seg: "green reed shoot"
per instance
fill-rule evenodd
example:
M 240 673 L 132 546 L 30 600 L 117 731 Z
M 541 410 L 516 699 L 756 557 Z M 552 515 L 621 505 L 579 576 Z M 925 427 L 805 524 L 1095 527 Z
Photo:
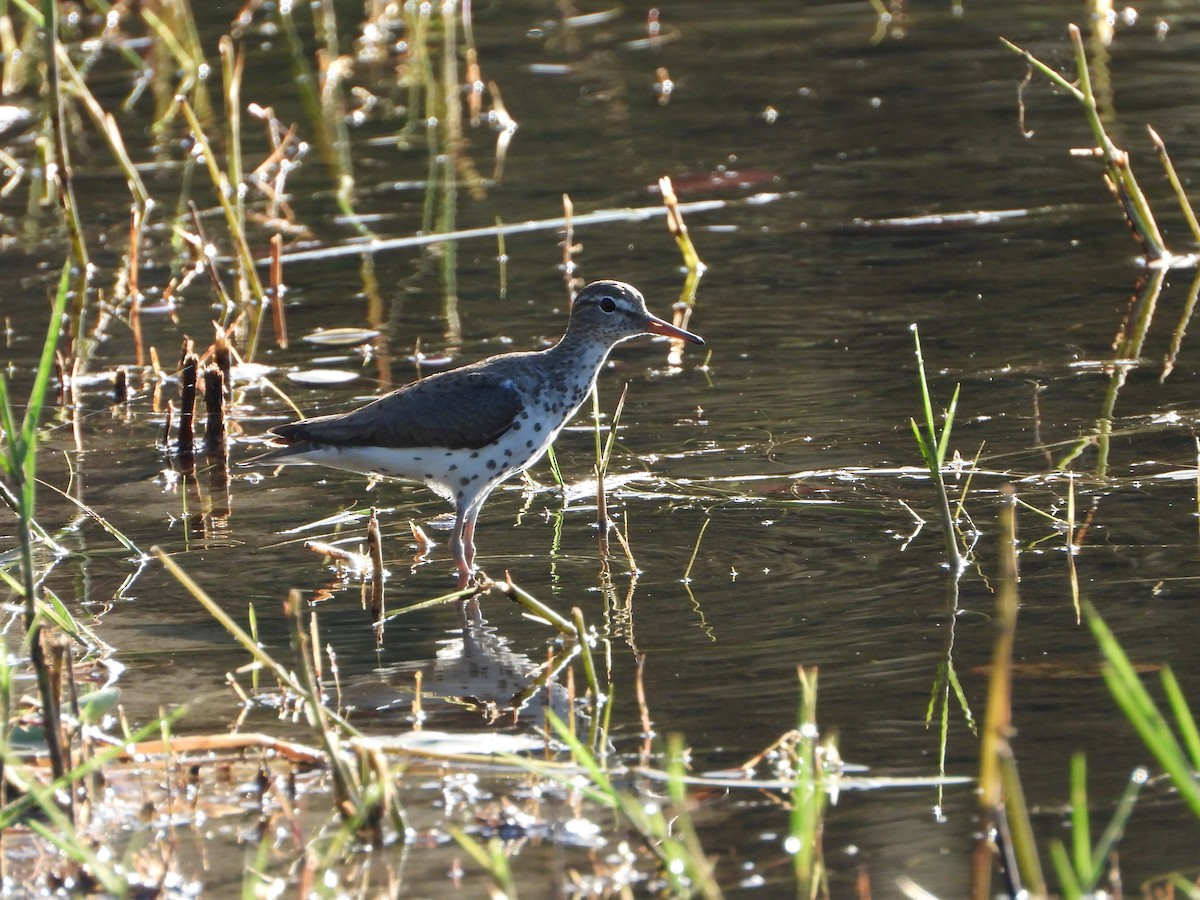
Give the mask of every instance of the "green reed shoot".
M 1200 731 L 1170 667 L 1163 666 L 1160 677 L 1170 713 L 1174 721 L 1174 728 L 1152 697 L 1116 638 L 1092 605 L 1084 602 L 1084 615 L 1105 658 L 1104 678 L 1116 702 L 1165 772 L 1194 817 L 1200 821 L 1200 785 L 1194 773 L 1200 770 Z
M 57 797 L 64 791 L 68 791 L 85 779 L 99 772 L 107 765 L 125 753 L 127 745 L 140 742 L 161 730 L 164 724 L 169 725 L 186 714 L 186 707 L 180 707 L 128 734 L 124 742 L 107 747 L 84 760 L 52 781 L 44 785 L 35 781 L 22 785 L 16 782 L 23 790 L 19 797 L 0 809 L 0 830 L 5 830 L 26 819 L 35 808 L 41 810 L 58 803 Z
M 230 174 L 221 170 L 202 125 L 191 104 L 180 95 L 177 100 L 194 138 L 201 150 L 219 203 L 222 208 L 234 250 L 234 257 L 238 264 L 238 281 L 248 289 L 251 312 L 250 339 L 245 355 L 246 360 L 252 360 L 256 350 L 261 314 L 265 307 L 266 293 L 257 271 L 255 261 L 246 235 L 244 217 L 230 198 L 237 195 L 239 184 L 231 180 Z
M 1167 151 L 1165 143 L 1154 128 L 1147 126 L 1148 133 L 1158 155 L 1181 210 L 1188 224 L 1194 240 L 1200 245 L 1200 223 L 1184 190 L 1182 182 Z
M 66 221 L 75 263 L 81 277 L 89 270 L 89 259 L 78 209 L 75 199 L 71 177 L 70 155 L 67 143 L 66 114 L 59 66 L 58 3 L 54 0 L 42 0 L 41 13 L 43 22 L 48 111 L 53 138 L 54 159 L 58 172 L 58 198 Z
M 47 747 L 54 777 L 63 777 L 66 767 L 59 726 L 59 705 L 42 644 L 42 628 L 33 558 L 33 529 L 36 489 L 37 430 L 45 404 L 47 388 L 54 365 L 54 355 L 69 291 L 71 270 L 69 264 L 64 264 L 38 366 L 35 372 L 23 420 L 18 426 L 6 378 L 0 372 L 0 420 L 5 436 L 5 445 L 0 453 L 0 470 L 12 486 L 10 493 L 15 497 L 22 584 L 25 606 L 25 622 L 31 662 L 35 670 L 45 723 Z
M 116 162 L 124 175 L 135 205 L 144 214 L 152 202 L 141 176 L 128 153 L 116 119 L 111 113 L 105 111 L 90 89 L 64 49 L 60 47 L 59 64 L 72 90 L 79 99 L 98 130 L 105 139 Z
M 923 357 L 918 328 L 914 323 L 911 328 L 914 337 L 919 383 L 921 390 L 924 422 L 919 426 L 915 418 L 910 418 L 910 424 L 922 457 L 926 464 L 935 487 L 946 548 L 947 559 L 953 573 L 960 573 L 967 562 L 958 545 L 955 524 L 943 475 L 943 469 L 949 446 L 960 387 L 956 385 L 950 404 L 944 412 L 940 429 L 934 412 Z
M 1016 495 L 1011 486 L 1006 488 L 999 523 L 999 573 L 996 584 L 996 607 L 992 657 L 989 674 L 987 699 L 980 744 L 979 804 L 985 821 L 983 842 L 992 842 L 991 831 L 1006 833 L 1016 866 L 1009 874 L 1010 880 L 1036 896 L 1045 896 L 1044 880 L 1030 817 L 1010 740 L 1012 733 L 1012 662 L 1019 603 L 1018 589 L 1019 575 L 1016 547 Z M 988 885 L 976 883 L 973 896 L 986 896 Z M 989 871 L 975 870 L 974 878 L 988 880 Z
M 715 878 L 710 860 L 704 855 L 689 815 L 684 790 L 684 747 L 677 737 L 668 742 L 666 773 L 670 808 L 617 788 L 605 767 L 577 738 L 569 726 L 547 709 L 546 718 L 556 737 L 566 745 L 575 764 L 582 768 L 587 780 L 581 781 L 576 771 L 566 772 L 518 758 L 511 760 L 534 772 L 570 785 L 593 802 L 613 810 L 641 836 L 646 847 L 658 858 L 663 876 L 669 886 L 667 894 L 674 897 L 696 896 L 719 898 L 722 894 Z
M 1079 28 L 1072 23 L 1068 28 L 1074 51 L 1078 82 L 1073 83 L 1025 50 L 1005 39 L 999 38 L 1007 48 L 1022 56 L 1030 66 L 1037 70 L 1080 103 L 1093 134 L 1099 153 L 1103 159 L 1111 186 L 1130 221 L 1136 235 L 1149 255 L 1159 258 L 1170 256 L 1148 202 L 1133 173 L 1128 154 L 1114 144 L 1104 127 L 1092 87 L 1085 49 Z
M 340 714 L 325 705 L 318 680 L 319 648 L 313 638 L 315 627 L 310 631 L 303 628 L 301 599 L 298 590 L 289 594 L 285 607 L 299 664 L 295 670 L 286 667 L 276 660 L 227 614 L 197 583 L 160 549 L 156 547 L 150 551 L 212 617 L 264 668 L 274 675 L 281 687 L 299 697 L 316 736 L 321 743 L 333 778 L 338 811 L 343 827 L 360 838 L 378 844 L 382 839 L 382 825 L 385 818 L 403 833 L 403 815 L 398 799 L 389 786 L 387 768 L 373 759 L 374 750 L 356 741 L 362 735 Z M 356 759 L 359 765 L 357 771 L 350 763 Z
M 1106 867 L 1134 809 L 1139 792 L 1147 780 L 1147 771 L 1139 767 L 1135 770 L 1120 799 L 1109 823 L 1094 846 L 1091 840 L 1091 826 L 1087 792 L 1086 754 L 1075 753 L 1071 762 L 1071 846 L 1069 852 L 1063 841 L 1056 839 L 1050 843 L 1050 857 L 1059 881 L 1061 895 L 1068 900 L 1077 900 L 1094 896 L 1106 871 Z
M 485 845 L 454 825 L 446 825 L 445 830 L 479 866 L 487 872 L 497 890 L 491 895 L 501 897 L 507 900 L 516 900 L 517 896 L 511 868 L 504 849 L 504 842 L 497 837 L 491 837 Z
M 792 857 L 793 870 L 797 883 L 797 896 L 814 898 L 827 890 L 822 848 L 822 837 L 825 811 L 828 801 L 824 763 L 826 750 L 821 744 L 816 722 L 818 671 L 815 667 L 806 671 L 802 666 L 798 671 L 801 691 L 796 730 L 797 739 L 791 749 L 795 785 L 791 793 L 791 816 L 786 848 Z

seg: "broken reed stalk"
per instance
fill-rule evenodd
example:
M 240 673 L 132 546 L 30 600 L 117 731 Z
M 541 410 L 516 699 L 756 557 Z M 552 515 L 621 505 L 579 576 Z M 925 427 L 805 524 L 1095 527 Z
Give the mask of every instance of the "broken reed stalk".
M 384 621 L 385 607 L 382 543 L 376 508 L 371 506 L 367 527 L 367 534 L 369 553 L 372 564 L 370 601 L 371 605 L 370 611 L 373 624 L 379 625 Z
M 194 451 L 194 411 L 196 399 L 199 362 L 197 355 L 189 348 L 184 354 L 180 369 L 180 401 L 177 454 L 181 456 L 191 456 Z
M 135 205 L 131 217 L 130 227 L 128 263 L 129 326 L 133 336 L 136 365 L 142 368 L 145 364 L 145 356 L 144 341 L 141 327 L 140 254 L 140 243 L 145 221 L 145 209 Z
M 229 614 L 215 601 L 159 546 L 151 546 L 150 552 L 182 586 L 235 641 L 260 665 L 272 674 L 283 688 L 307 699 L 303 686 L 292 669 L 284 666 L 268 653 L 264 647 L 231 618 Z M 327 709 L 325 713 L 352 736 L 360 736 L 358 730 L 334 711 Z
M 1165 143 L 1153 127 L 1147 125 L 1147 130 L 1154 145 L 1169 181 L 1176 196 L 1177 201 L 1187 221 L 1194 240 L 1200 245 L 1200 225 L 1191 204 L 1184 191 L 1182 183 L 1167 151 Z
M 218 200 L 224 214 L 235 252 L 234 257 L 238 265 L 239 282 L 246 285 L 250 295 L 248 299 L 251 312 L 250 340 L 246 352 L 246 359 L 253 360 L 256 347 L 259 321 L 266 294 L 255 267 L 255 262 L 247 239 L 243 220 L 230 199 L 240 188 L 240 184 L 232 184 L 228 175 L 219 168 L 211 146 L 196 114 L 185 97 L 177 96 L 177 101 L 187 121 L 193 137 L 200 148 Z
M 86 84 L 85 80 L 73 64 L 65 47 L 59 46 L 58 61 L 61 71 L 67 75 L 72 88 L 98 130 L 105 139 L 116 162 L 123 174 L 134 202 L 135 215 L 148 213 L 154 205 L 142 179 L 126 148 L 117 122 L 113 115 L 105 111 Z
M 600 436 L 601 427 L 600 422 L 598 392 L 593 386 L 593 415 L 597 458 L 594 467 L 597 496 L 597 525 L 602 559 L 608 556 L 608 536 L 612 525 L 607 512 L 607 498 L 605 482 L 619 423 L 627 397 L 629 386 L 626 382 L 613 415 L 606 440 L 602 444 Z
M 244 196 L 240 188 L 243 181 L 243 170 L 241 144 L 241 116 L 242 104 L 240 90 L 243 77 L 245 58 L 244 49 L 240 47 L 235 51 L 232 39 L 227 35 L 222 35 L 218 43 L 225 103 L 226 141 L 226 164 L 229 183 L 234 186 L 233 201 L 236 216 L 239 222 L 245 222 Z
M 539 601 L 514 583 L 510 574 L 506 572 L 505 581 L 496 583 L 496 587 L 512 601 L 523 606 L 536 616 L 546 620 L 562 633 L 572 638 L 580 637 L 575 625 L 544 604 Z
M 344 241 L 334 245 L 290 252 L 284 255 L 284 262 L 322 261 L 343 256 L 359 256 L 432 245 L 455 243 L 474 239 L 546 231 L 562 231 L 566 221 L 561 217 L 493 225 L 442 232 L 433 232 L 429 223 L 423 224 L 421 232 L 400 237 L 365 241 Z M 661 204 L 652 206 L 603 209 L 573 216 L 574 227 L 617 223 L 627 225 L 665 216 L 668 210 Z M 699 213 L 742 206 L 763 198 L 762 194 L 741 200 L 705 200 L 680 203 L 678 207 L 681 212 Z M 255 260 L 260 265 L 268 265 L 269 258 Z
M 281 349 L 288 349 L 288 337 L 286 323 L 284 301 L 286 290 L 283 280 L 282 251 L 282 236 L 277 233 L 271 236 L 270 246 L 271 250 L 270 283 L 270 302 L 274 335 L 276 346 Z
M 1105 164 L 1108 184 L 1120 202 L 1136 237 L 1148 255 L 1156 259 L 1164 259 L 1170 256 L 1149 205 L 1132 171 L 1129 155 L 1115 145 L 1104 128 L 1092 88 L 1086 53 L 1079 28 L 1072 23 L 1068 29 L 1074 52 L 1078 78 L 1078 87 L 1028 52 L 1002 37 L 1002 44 L 1025 59 L 1028 64 L 1039 71 L 1080 103 L 1093 134 L 1098 152 Z
M 304 711 L 324 749 L 332 778 L 337 810 L 345 823 L 361 817 L 363 797 L 349 764 L 342 752 L 340 736 L 334 726 L 335 721 L 321 699 L 321 692 L 318 678 L 319 650 L 312 642 L 312 632 L 304 630 L 303 605 L 299 591 L 292 589 L 284 605 L 284 614 L 290 626 L 292 642 L 298 663 L 295 679 L 303 689 Z M 366 834 L 360 835 L 375 843 L 379 835 L 368 825 Z M 373 822 L 373 817 L 368 814 L 363 819 Z M 316 618 L 314 613 L 309 622 Z
M 562 198 L 564 214 L 562 222 L 563 238 L 560 244 L 562 251 L 562 258 L 561 269 L 569 301 L 573 300 L 579 285 L 579 280 L 575 276 L 576 268 L 573 260 L 573 256 L 577 249 L 574 242 L 574 216 L 573 203 L 568 193 L 563 193 Z
M 208 252 L 209 242 L 205 233 L 199 211 L 194 201 L 188 200 L 188 207 L 189 213 L 195 232 L 195 249 L 199 257 L 199 263 L 209 275 L 215 293 L 223 310 L 227 310 L 235 305 L 233 299 L 225 287 L 214 261 Z
M 705 271 L 706 267 L 699 257 L 684 221 L 677 196 L 674 192 L 671 179 L 667 176 L 659 178 L 659 186 L 666 210 L 668 230 L 674 238 L 680 250 L 688 271 L 697 273 L 697 277 Z M 690 303 L 694 298 L 694 293 L 684 300 Z
M 600 689 L 595 665 L 587 635 L 587 630 L 582 611 L 577 607 L 572 607 L 572 617 L 587 681 L 590 692 L 590 703 L 593 720 L 598 720 L 597 714 L 599 705 L 604 695 Z
M 234 353 L 224 329 L 214 323 L 215 333 L 211 356 L 213 362 L 219 369 L 223 378 L 224 395 L 227 401 L 232 397 L 232 369 Z
M 706 269 L 692 241 L 683 217 L 683 213 L 669 177 L 665 176 L 659 179 L 659 186 L 666 212 L 668 229 L 675 240 L 682 256 L 687 273 L 685 284 L 675 308 L 674 323 L 677 327 L 686 328 L 695 302 L 699 281 Z M 678 352 L 682 349 L 682 341 L 673 340 L 672 345 L 673 351 Z
M 46 73 L 47 112 L 52 131 L 54 160 L 58 170 L 58 189 L 56 193 L 67 224 L 74 259 L 80 278 L 86 278 L 89 267 L 89 260 L 78 210 L 73 191 L 73 180 L 68 146 L 65 113 L 62 94 L 58 30 L 59 14 L 57 0 L 42 0 L 41 7 Z
M 1027 889 L 1032 896 L 1045 896 L 1045 887 L 1032 830 L 1016 773 L 1015 760 L 1009 740 L 1012 733 L 1012 661 L 1019 604 L 1016 520 L 1016 491 L 1010 484 L 1004 488 L 1000 511 L 999 572 L 997 583 L 995 630 L 986 709 L 981 732 L 979 795 L 980 807 L 988 821 L 1001 829 L 1006 823 L 1011 840 L 1011 852 L 1017 862 L 1017 871 L 1008 873 L 1015 883 Z M 977 880 L 984 876 L 982 857 L 991 858 L 991 837 L 984 837 L 978 851 L 975 874 Z M 973 897 L 990 896 L 989 887 L 976 881 Z M 984 827 L 985 835 L 993 829 Z M 987 872 L 990 885 L 990 865 Z
M 128 402 L 130 398 L 128 383 L 128 374 L 126 366 L 118 366 L 114 375 L 112 391 L 112 397 L 115 404 L 123 404 Z
M 385 618 L 382 624 L 389 623 L 403 615 L 413 612 L 455 602 L 459 602 L 473 598 L 487 589 L 473 586 L 415 603 L 397 610 Z
M 0 420 L 6 439 L 0 453 L 0 470 L 11 482 L 15 506 L 24 618 L 30 661 L 35 673 L 44 722 L 44 732 L 52 773 L 56 779 L 62 778 L 67 768 L 60 724 L 59 694 L 51 674 L 45 651 L 42 618 L 38 599 L 41 583 L 34 570 L 33 539 L 37 527 L 35 521 L 37 432 L 45 401 L 70 285 L 71 267 L 69 262 L 63 266 L 47 330 L 22 421 L 17 423 L 5 376 L 0 371 Z
M 205 450 L 209 456 L 224 455 L 227 447 L 226 406 L 225 402 L 226 394 L 224 372 L 216 363 L 209 363 L 204 370 L 204 396 L 207 415 L 205 431 Z

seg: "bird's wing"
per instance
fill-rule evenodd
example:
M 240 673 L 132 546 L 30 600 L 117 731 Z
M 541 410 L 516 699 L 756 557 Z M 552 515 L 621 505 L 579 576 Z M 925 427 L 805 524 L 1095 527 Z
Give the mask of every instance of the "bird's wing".
M 370 445 L 390 448 L 435 447 L 478 449 L 493 441 L 508 430 L 522 409 L 521 396 L 510 380 L 493 377 L 485 373 L 454 371 L 430 377 L 403 387 L 352 412 L 318 417 L 274 427 L 269 431 L 289 442 L 305 441 L 317 444 L 348 446 Z

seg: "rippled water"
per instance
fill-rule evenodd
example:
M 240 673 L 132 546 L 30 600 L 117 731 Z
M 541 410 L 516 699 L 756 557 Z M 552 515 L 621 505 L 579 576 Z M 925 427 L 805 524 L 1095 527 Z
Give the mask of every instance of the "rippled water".
M 457 228 L 558 217 L 565 192 L 577 211 L 659 205 L 650 188 L 664 173 L 676 178 L 683 201 L 716 197 L 726 205 L 687 218 L 707 272 L 690 326 L 709 341 L 673 369 L 658 344 L 619 347 L 599 386 L 603 410 L 630 384 L 614 470 L 651 473 L 610 500 L 641 571 L 635 581 L 617 564 L 615 609 L 598 589 L 594 502 L 512 484 L 494 494 L 479 523 L 480 562 L 564 612 L 575 605 L 612 632 L 616 749 L 637 749 L 636 658 L 643 655 L 646 699 L 656 732 L 685 734 L 697 772 L 739 765 L 795 724 L 796 666 L 820 666 L 819 725 L 838 734 L 842 757 L 878 776 L 936 775 L 939 737 L 923 720 L 946 639 L 944 548 L 908 420 L 921 410 L 909 324 L 918 322 L 938 403 L 962 385 L 952 450 L 980 461 L 965 506 L 980 535 L 962 585 L 953 654 L 969 702 L 982 715 L 991 649 L 999 487 L 1011 482 L 1034 507 L 1064 515 L 1068 481 L 1050 475 L 1075 439 L 1094 430 L 1110 379 L 1103 367 L 1138 280 L 1137 250 L 1093 160 L 1068 154 L 1092 140 L 1077 105 L 1037 76 L 1024 91 L 1026 137 L 1017 114 L 1024 63 L 998 43 L 1001 34 L 1070 72 L 1066 23 L 1084 18 L 1075 4 L 921 5 L 898 36 L 872 41 L 877 26 L 867 5 L 697 2 L 660 7 L 672 41 L 644 47 L 645 23 L 632 7 L 599 25 L 561 32 L 549 3 L 502 4 L 474 10 L 479 59 L 519 125 L 500 181 L 480 198 L 458 193 Z M 442 531 L 432 561 L 409 572 L 408 519 L 427 522 L 445 511 L 427 492 L 314 468 L 180 477 L 155 442 L 163 426 L 145 398 L 109 413 L 101 382 L 86 392 L 81 454 L 56 431 L 40 472 L 100 511 L 142 546 L 161 544 L 234 614 L 254 603 L 268 645 L 287 644 L 275 610 L 289 587 L 312 593 L 334 580 L 301 541 L 365 535 L 365 520 L 314 525 L 343 510 L 381 507 L 392 609 L 438 594 L 454 584 Z M 280 383 L 305 414 L 337 411 L 415 375 L 413 348 L 463 362 L 556 339 L 566 319 L 558 232 L 507 235 L 502 270 L 494 237 L 461 241 L 448 279 L 444 255 L 420 248 L 375 254 L 370 284 L 356 255 L 286 265 L 292 347 L 258 356 L 281 373 L 333 367 L 358 374 L 348 385 Z M 1082 596 L 1096 605 L 1138 663 L 1172 664 L 1189 696 L 1198 696 L 1194 578 L 1200 575 L 1195 471 L 1196 355 L 1187 341 L 1169 379 L 1158 379 L 1193 273 L 1171 273 L 1143 357 L 1119 396 L 1106 478 L 1097 477 L 1094 448 L 1076 460 L 1078 508 L 1094 516 L 1077 561 Z M 1131 767 L 1150 758 L 1107 694 L 1091 634 L 1075 622 L 1062 532 L 1023 510 L 1014 748 L 1042 841 L 1062 835 L 1071 753 L 1087 751 L 1096 819 L 1105 821 Z M 79 608 L 99 614 L 98 633 L 118 650 L 127 715 L 140 722 L 183 700 L 194 704 L 184 727 L 205 732 L 230 722 L 224 673 L 245 662 L 221 630 L 154 564 L 135 570 L 92 523 L 71 538 L 88 555 L 61 563 L 48 582 Z M 405 731 L 415 669 L 456 697 L 469 693 L 453 655 L 485 659 L 504 673 L 496 697 L 545 656 L 546 632 L 493 595 L 484 604 L 494 635 L 461 648 L 450 609 L 424 610 L 390 624 L 378 653 L 354 586 L 322 606 L 322 635 L 336 650 L 345 687 L 373 707 L 371 731 Z M 1109 47 L 1113 139 L 1129 150 L 1175 251 L 1192 249 L 1144 131 L 1152 123 L 1190 185 L 1200 118 L 1195 9 L 1151 2 Z M 883 897 L 902 874 L 944 897 L 965 895 L 976 799 L 970 784 L 937 791 L 931 787 L 845 792 L 828 814 L 824 845 L 835 896 L 848 892 L 861 866 Z M 389 140 L 402 120 L 375 116 L 353 132 L 359 211 L 383 237 L 421 229 L 429 158 Z M 580 227 L 580 275 L 630 280 L 664 316 L 682 287 L 678 254 L 661 218 Z M 752 796 L 732 796 L 699 812 L 706 849 L 720 856 L 724 884 L 777 883 L 784 813 Z M 15 365 L 39 338 L 45 296 L 63 251 L 34 239 L 20 190 L 2 208 L 14 238 L 5 255 Z M 1121 852 L 1126 885 L 1193 861 L 1195 827 L 1162 787 L 1147 789 Z M 245 97 L 305 126 L 279 39 L 261 28 L 248 32 Z M 330 176 L 314 150 L 288 183 L 298 217 L 322 245 L 352 240 L 355 230 L 339 221 Z M 93 225 L 121 241 L 129 200 L 99 150 L 80 164 L 80 202 Z M 170 365 L 184 331 L 207 343 L 213 311 L 199 281 L 170 319 L 146 317 L 146 338 Z M 261 431 L 294 415 L 272 392 L 249 388 L 231 457 L 251 456 Z M 595 444 L 583 418 L 555 447 L 568 482 L 589 479 Z M 321 326 L 379 329 L 371 357 L 297 340 Z M 946 770 L 974 776 L 977 742 L 953 709 Z M 129 331 L 114 326 L 91 358 L 95 371 L 132 363 Z M 429 698 L 430 728 L 479 729 L 480 714 Z M 149 188 L 169 206 L 180 191 L 179 164 L 148 171 Z M 437 894 L 447 865 L 440 860 L 408 867 L 423 896 Z M 469 158 L 490 174 L 493 133 L 470 131 Z M 148 250 L 143 285 L 165 285 L 167 255 Z M 706 175 L 736 170 L 752 185 L 711 191 Z M 42 521 L 63 522 L 73 513 L 44 490 Z M 150 121 L 141 107 L 121 120 L 128 136 Z M 659 67 L 675 85 L 668 104 L 654 91 Z M 146 239 L 152 247 L 171 238 L 161 219 Z M 112 103 L 129 89 L 114 65 Z M 264 151 L 248 124 L 248 160 Z M 228 24 L 213 6 L 213 39 Z M 545 463 L 531 474 L 551 485 Z

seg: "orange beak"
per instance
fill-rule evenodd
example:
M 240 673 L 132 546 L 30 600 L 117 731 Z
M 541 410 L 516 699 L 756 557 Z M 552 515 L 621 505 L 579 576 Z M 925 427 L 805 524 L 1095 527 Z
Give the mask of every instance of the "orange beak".
M 684 341 L 704 346 L 705 341 L 699 336 L 693 333 L 677 327 L 663 319 L 650 315 L 644 324 L 645 330 L 650 333 Z

